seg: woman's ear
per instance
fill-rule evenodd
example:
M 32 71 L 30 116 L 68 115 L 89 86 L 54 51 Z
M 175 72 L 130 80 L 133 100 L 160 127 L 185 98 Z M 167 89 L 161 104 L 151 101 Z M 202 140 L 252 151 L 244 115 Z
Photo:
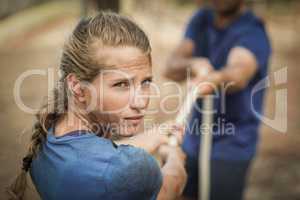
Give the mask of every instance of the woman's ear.
M 68 88 L 71 93 L 79 102 L 83 103 L 87 100 L 85 98 L 85 94 L 80 81 L 75 74 L 71 73 L 68 75 L 67 75 L 66 79 L 68 87 Z

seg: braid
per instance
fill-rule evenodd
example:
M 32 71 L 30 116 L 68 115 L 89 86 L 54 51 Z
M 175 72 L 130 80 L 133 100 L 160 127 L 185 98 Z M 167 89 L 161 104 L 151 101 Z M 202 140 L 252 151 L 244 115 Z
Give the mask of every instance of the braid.
M 65 91 L 60 90 L 60 87 L 63 81 L 59 81 L 58 87 L 55 88 L 53 94 L 53 100 L 44 105 L 36 116 L 37 120 L 34 124 L 32 130 L 32 134 L 27 154 L 23 157 L 22 161 L 21 172 L 16 178 L 12 184 L 7 188 L 7 192 L 10 196 L 10 200 L 22 200 L 27 186 L 27 173 L 31 166 L 32 161 L 38 154 L 42 147 L 42 145 L 45 141 L 47 137 L 47 131 L 52 125 L 62 114 L 67 108 L 66 104 L 67 104 L 66 96 L 60 97 L 65 94 Z
M 10 200 L 22 200 L 27 186 L 27 172 L 29 171 L 32 161 L 37 154 L 42 144 L 46 137 L 46 133 L 42 127 L 41 123 L 39 121 L 34 124 L 33 129 L 33 133 L 29 147 L 28 153 L 27 154 L 22 160 L 22 169 L 21 173 L 17 176 L 13 183 L 7 188 L 7 191 L 10 196 Z

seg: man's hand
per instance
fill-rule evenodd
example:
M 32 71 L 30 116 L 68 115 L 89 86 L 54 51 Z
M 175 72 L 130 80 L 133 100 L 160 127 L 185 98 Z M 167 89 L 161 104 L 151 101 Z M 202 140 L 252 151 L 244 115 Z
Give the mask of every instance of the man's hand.
M 221 80 L 221 76 L 219 72 L 215 70 L 210 62 L 207 58 L 202 58 L 198 57 L 200 58 L 192 58 L 190 61 L 190 68 L 192 73 L 192 77 L 191 82 L 187 83 L 189 84 L 189 88 L 197 87 L 199 95 L 203 95 L 210 94 L 217 90 L 218 85 Z

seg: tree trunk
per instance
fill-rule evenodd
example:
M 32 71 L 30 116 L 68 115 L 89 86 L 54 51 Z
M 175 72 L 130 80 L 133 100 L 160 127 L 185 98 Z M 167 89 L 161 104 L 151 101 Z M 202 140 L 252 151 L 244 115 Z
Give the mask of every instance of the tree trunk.
M 118 0 L 96 0 L 98 10 L 109 10 L 115 12 L 117 12 L 117 14 L 120 10 L 120 1 Z

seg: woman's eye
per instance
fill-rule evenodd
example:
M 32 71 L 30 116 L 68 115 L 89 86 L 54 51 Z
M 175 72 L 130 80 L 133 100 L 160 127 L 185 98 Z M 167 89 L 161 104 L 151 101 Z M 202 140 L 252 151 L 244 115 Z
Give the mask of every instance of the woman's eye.
M 152 79 L 147 79 L 142 82 L 142 86 L 147 87 L 149 87 L 152 82 Z
M 121 82 L 117 83 L 113 85 L 114 87 L 127 88 L 129 87 L 129 83 L 127 82 Z

